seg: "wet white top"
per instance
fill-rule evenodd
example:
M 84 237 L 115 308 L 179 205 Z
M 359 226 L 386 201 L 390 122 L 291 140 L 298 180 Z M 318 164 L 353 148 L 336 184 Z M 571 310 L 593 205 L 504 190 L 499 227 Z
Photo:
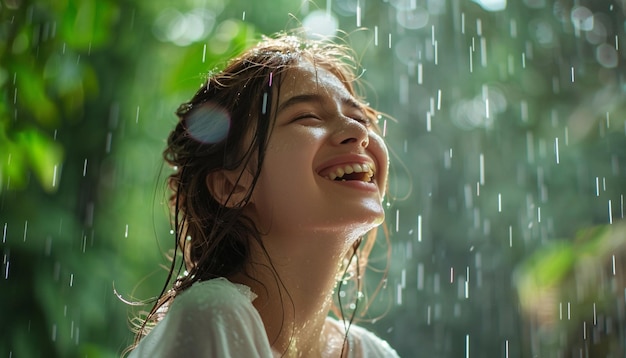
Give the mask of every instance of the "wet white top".
M 220 278 L 197 283 L 176 297 L 165 316 L 139 344 L 127 358 L 151 357 L 149 358 L 170 357 L 250 357 L 269 358 L 274 357 L 260 315 L 251 303 L 257 296 L 246 286 L 232 283 L 224 278 Z M 397 353 L 384 341 L 365 329 L 353 324 L 349 331 L 349 358 L 361 358 L 398 357 Z M 330 317 L 326 320 L 343 332 L 343 323 Z

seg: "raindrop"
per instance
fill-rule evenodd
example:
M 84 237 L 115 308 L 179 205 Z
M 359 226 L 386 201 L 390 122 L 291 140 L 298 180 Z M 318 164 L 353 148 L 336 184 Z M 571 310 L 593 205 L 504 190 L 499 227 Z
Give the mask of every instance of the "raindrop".
M 58 165 L 55 164 L 53 168 L 53 174 L 51 186 L 54 188 L 56 187 L 57 183 L 57 173 Z
M 560 163 L 559 156 L 559 139 L 557 136 L 555 139 L 555 148 L 556 164 L 558 164 Z
M 571 302 L 568 302 L 567 305 L 567 319 L 570 320 L 571 320 Z
M 481 66 L 483 67 L 487 67 L 487 48 L 486 39 L 483 37 L 481 37 L 480 40 Z
M 480 153 L 479 159 L 479 163 L 480 181 L 480 185 L 484 185 L 485 183 L 485 167 L 484 154 L 482 153 Z
M 5 253 L 3 256 L 4 272 L 4 278 L 7 279 L 8 279 L 9 275 L 9 269 L 10 263 L 9 259 L 8 254 Z
M 538 206 L 537 209 L 537 222 L 540 223 L 541 223 L 541 207 Z
M 518 31 L 517 28 L 517 21 L 514 19 L 510 19 L 509 25 L 509 29 L 510 35 L 512 38 L 517 38 Z
M 418 63 L 418 84 L 423 84 L 423 65 L 420 61 L 420 63 Z
M 417 289 L 421 291 L 424 287 L 424 265 L 423 263 L 419 263 L 417 267 Z
M 437 110 L 441 110 L 441 96 L 442 92 L 440 88 L 437 92 Z
M 399 214 L 399 210 L 397 208 L 396 213 L 396 230 L 394 231 L 398 232 L 399 230 L 399 222 L 400 218 Z
M 420 215 L 418 215 L 417 222 L 417 228 L 418 242 L 422 242 L 422 216 Z
M 464 34 L 465 34 L 465 13 L 461 13 L 461 33 Z
M 378 47 L 378 36 L 379 38 L 378 33 L 379 33 L 378 26 L 374 26 L 374 46 Z
M 616 274 L 616 258 L 614 254 L 612 256 L 612 273 L 614 277 Z

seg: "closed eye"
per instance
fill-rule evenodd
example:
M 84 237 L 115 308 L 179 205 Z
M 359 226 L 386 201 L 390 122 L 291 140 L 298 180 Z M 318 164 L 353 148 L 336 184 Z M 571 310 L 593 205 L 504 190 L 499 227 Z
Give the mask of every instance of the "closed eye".
M 371 125 L 371 122 L 369 118 L 365 116 L 362 117 L 360 116 L 358 117 L 350 117 L 354 120 L 368 127 Z
M 319 116 L 313 113 L 303 113 L 305 114 L 300 114 L 295 116 L 292 120 L 292 122 L 300 121 L 305 120 L 311 120 L 320 121 L 321 119 Z
M 366 127 L 368 127 L 371 125 L 371 121 L 369 117 L 363 114 L 359 113 L 353 113 L 345 116 L 347 117 L 358 122 L 362 124 Z

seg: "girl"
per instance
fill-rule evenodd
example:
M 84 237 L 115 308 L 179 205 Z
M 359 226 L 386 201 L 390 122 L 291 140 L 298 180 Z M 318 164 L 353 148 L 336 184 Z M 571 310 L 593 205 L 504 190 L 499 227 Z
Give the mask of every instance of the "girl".
M 359 288 L 366 259 L 375 238 L 375 230 L 384 220 L 383 200 L 388 175 L 388 153 L 377 126 L 378 113 L 358 99 L 354 91 L 356 67 L 346 48 L 320 41 L 305 40 L 298 36 L 282 34 L 272 39 L 267 38 L 235 59 L 221 72 L 212 74 L 190 102 L 183 104 L 177 112 L 180 120 L 169 136 L 164 158 L 176 171 L 168 178 L 177 245 L 182 253 L 186 271 L 175 280 L 172 288 L 161 295 L 139 330 L 131 357 L 397 357 L 396 352 L 371 332 L 352 324 L 352 318 L 341 321 L 328 317 L 335 293 L 341 299 L 345 293 L 337 283 L 345 281 L 350 271 Z M 176 271 L 174 258 L 166 286 Z

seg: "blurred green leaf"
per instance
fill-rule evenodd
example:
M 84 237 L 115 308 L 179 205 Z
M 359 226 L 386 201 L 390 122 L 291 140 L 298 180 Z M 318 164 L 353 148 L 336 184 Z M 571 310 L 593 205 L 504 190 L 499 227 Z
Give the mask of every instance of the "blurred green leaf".
M 36 129 L 23 130 L 16 134 L 16 144 L 21 148 L 24 153 L 24 157 L 26 157 L 41 185 L 46 191 L 52 192 L 57 190 L 63 156 L 63 149 L 60 144 L 51 140 Z
M 207 72 L 216 68 L 223 67 L 230 58 L 237 54 L 250 45 L 255 35 L 255 29 L 253 25 L 236 20 L 227 20 L 218 27 L 223 29 L 222 33 L 219 30 L 203 43 L 196 43 L 180 50 L 182 54 L 177 61 L 175 61 L 176 66 L 167 74 L 165 87 L 169 92 L 174 93 L 181 91 L 188 93 L 195 91 L 204 81 Z
M 104 0 L 70 0 L 65 4 L 57 5 L 57 7 L 63 15 L 61 22 L 61 28 L 62 36 L 70 47 L 79 50 L 90 50 L 101 46 L 111 41 L 112 29 L 119 17 L 119 7 L 110 1 Z
M 528 260 L 524 267 L 527 275 L 533 280 L 536 286 L 541 287 L 549 287 L 557 284 L 563 280 L 571 271 L 576 258 L 574 250 L 571 245 L 564 243 L 555 243 L 535 252 Z
M 33 115 L 34 119 L 39 123 L 48 127 L 53 127 L 59 125 L 59 117 L 58 110 L 54 102 L 50 98 L 46 92 L 45 83 L 44 79 L 39 70 L 18 61 L 13 62 L 16 80 L 16 88 L 17 102 L 24 108 Z

